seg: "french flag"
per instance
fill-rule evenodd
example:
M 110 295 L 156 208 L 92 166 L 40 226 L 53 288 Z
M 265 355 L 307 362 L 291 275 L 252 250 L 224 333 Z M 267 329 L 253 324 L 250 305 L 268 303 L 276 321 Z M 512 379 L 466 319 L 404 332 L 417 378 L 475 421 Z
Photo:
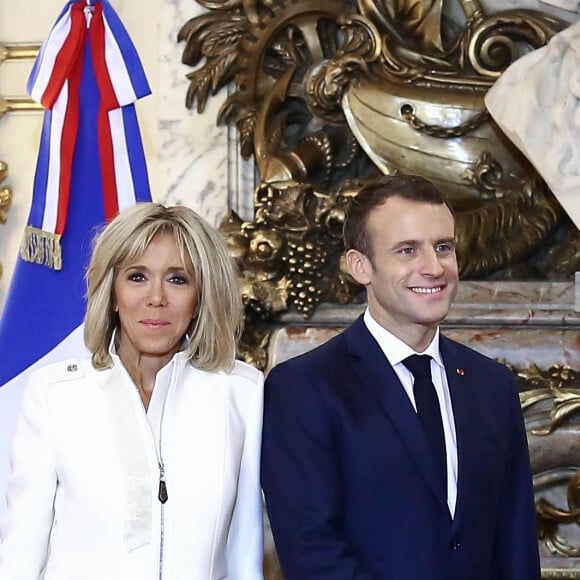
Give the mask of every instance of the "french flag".
M 0 513 L 5 507 L 5 490 L 9 474 L 9 451 L 22 391 L 27 375 L 33 368 L 70 357 L 88 356 L 83 341 L 82 322 L 85 310 L 85 274 L 95 233 L 121 210 L 137 202 L 151 200 L 147 168 L 134 103 L 151 92 L 137 52 L 124 27 L 108 0 L 73 0 L 66 4 L 41 49 L 33 67 L 27 86 L 28 93 L 45 108 L 31 207 L 21 249 L 0 321 L 0 350 L 2 357 L 0 368 Z

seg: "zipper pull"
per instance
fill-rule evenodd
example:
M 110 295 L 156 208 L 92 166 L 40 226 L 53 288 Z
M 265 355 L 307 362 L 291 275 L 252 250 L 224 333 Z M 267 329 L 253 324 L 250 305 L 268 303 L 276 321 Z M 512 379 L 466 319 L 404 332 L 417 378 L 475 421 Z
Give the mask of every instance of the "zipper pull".
M 161 504 L 165 504 L 168 499 L 167 487 L 166 485 L 164 473 L 164 468 L 162 463 L 159 464 L 160 474 L 159 487 L 158 494 L 158 498 Z

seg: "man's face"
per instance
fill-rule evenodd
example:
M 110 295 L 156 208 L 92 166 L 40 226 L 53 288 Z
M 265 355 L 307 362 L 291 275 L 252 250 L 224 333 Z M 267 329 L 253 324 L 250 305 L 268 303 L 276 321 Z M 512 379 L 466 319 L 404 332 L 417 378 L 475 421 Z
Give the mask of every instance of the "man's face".
M 458 287 L 458 270 L 455 249 L 453 216 L 446 206 L 405 200 L 399 197 L 392 197 L 372 212 L 368 218 L 367 229 L 370 244 L 374 254 L 373 264 L 367 257 L 355 250 L 349 250 L 347 260 L 352 277 L 366 287 L 369 309 L 374 318 L 385 328 L 417 350 L 424 348 L 429 344 L 439 323 L 445 318 Z

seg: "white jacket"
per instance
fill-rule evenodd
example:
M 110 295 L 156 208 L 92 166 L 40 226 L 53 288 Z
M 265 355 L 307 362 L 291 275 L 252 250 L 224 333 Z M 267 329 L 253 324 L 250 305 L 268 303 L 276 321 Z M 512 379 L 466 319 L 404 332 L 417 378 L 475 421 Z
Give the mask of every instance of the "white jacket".
M 71 360 L 51 365 L 32 373 L 24 395 L 11 458 L 13 474 L 7 492 L 8 508 L 0 532 L 0 579 L 10 580 L 261 580 L 263 547 L 262 504 L 259 476 L 263 389 L 263 373 L 239 361 L 231 374 L 206 372 L 193 368 L 180 352 L 159 372 L 147 415 L 135 386 L 116 356 L 114 368 L 97 372 L 88 360 Z M 168 498 L 163 507 L 159 500 L 160 458 L 164 466 Z

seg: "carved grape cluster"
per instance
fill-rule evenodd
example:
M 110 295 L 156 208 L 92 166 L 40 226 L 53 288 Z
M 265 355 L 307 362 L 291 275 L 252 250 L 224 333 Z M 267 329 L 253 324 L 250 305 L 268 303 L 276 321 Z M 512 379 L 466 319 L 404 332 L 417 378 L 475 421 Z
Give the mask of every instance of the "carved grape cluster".
M 322 244 L 315 244 L 313 240 L 299 243 L 290 243 L 287 252 L 287 271 L 290 281 L 289 298 L 299 312 L 303 313 L 306 317 L 310 317 L 314 312 L 322 294 L 322 288 L 323 278 L 322 271 L 327 262 L 327 252 Z

